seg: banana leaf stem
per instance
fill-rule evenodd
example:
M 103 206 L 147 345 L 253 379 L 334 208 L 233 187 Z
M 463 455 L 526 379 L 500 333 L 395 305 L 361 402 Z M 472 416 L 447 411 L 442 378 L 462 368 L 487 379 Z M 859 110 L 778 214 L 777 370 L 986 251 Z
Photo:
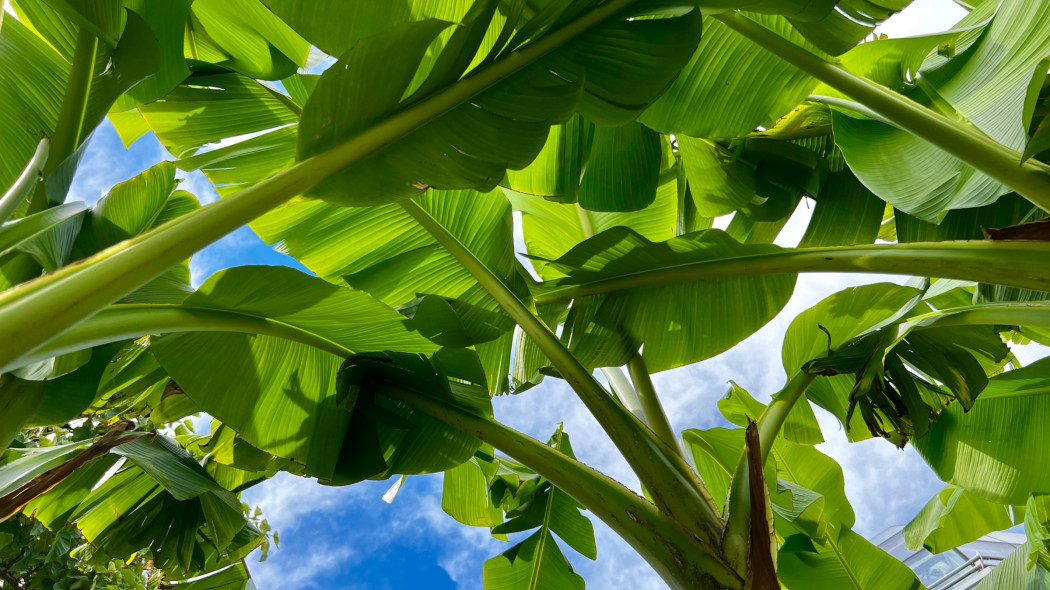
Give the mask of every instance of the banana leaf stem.
M 1050 211 L 1050 166 L 1031 160 L 1022 164 L 1022 154 L 1000 144 L 981 132 L 962 125 L 864 77 L 855 74 L 810 52 L 737 12 L 729 11 L 712 16 L 735 31 L 787 62 L 870 109 L 882 118 L 914 134 L 999 181 L 1044 210 Z
M 0 366 L 7 366 L 144 284 L 211 243 L 316 185 L 340 170 L 363 159 L 469 100 L 484 90 L 503 80 L 633 4 L 636 0 L 612 0 L 583 15 L 559 29 L 464 78 L 445 89 L 396 113 L 330 150 L 296 164 L 236 194 L 186 214 L 146 233 L 124 241 L 83 261 L 36 280 L 14 287 L 0 294 Z
M 651 504 L 611 478 L 534 439 L 493 421 L 464 411 L 449 404 L 402 389 L 387 387 L 384 393 L 456 428 L 473 435 L 526 465 L 567 493 L 602 520 L 641 554 L 672 588 L 706 590 L 704 589 L 743 588 L 743 581 L 708 545 L 697 540 L 673 518 L 659 511 Z
M 496 276 L 435 218 L 413 201 L 403 201 L 402 207 L 463 265 L 549 358 L 613 441 L 652 496 L 657 506 L 711 542 L 718 538 L 722 524 L 713 501 L 703 484 L 678 453 L 654 436 L 646 426 L 612 397 L 548 327 Z
M 900 334 L 912 330 L 932 329 L 951 326 L 984 325 L 1027 326 L 1046 328 L 1050 326 L 1050 302 L 1041 301 L 1039 302 L 1013 302 L 987 303 L 941 310 L 911 318 L 901 326 Z
M 0 224 L 6 222 L 15 212 L 25 199 L 42 175 L 45 164 L 48 158 L 50 143 L 47 138 L 42 138 L 36 149 L 23 171 L 11 186 L 0 199 Z
M 638 416 L 637 412 L 631 411 L 637 416 L 652 430 L 655 435 L 680 454 L 681 450 L 674 432 L 669 423 L 665 412 L 661 404 L 642 356 L 639 352 L 632 357 L 627 366 L 633 382 L 632 392 L 641 406 L 642 415 Z M 593 224 L 590 217 L 590 213 L 577 203 L 575 209 L 585 238 L 593 237 L 595 233 Z
M 627 365 L 632 381 L 637 392 L 646 418 L 646 423 L 661 440 L 681 455 L 681 449 L 674 431 L 662 406 L 642 354 L 638 353 L 629 360 Z
M 118 304 L 105 309 L 63 334 L 35 352 L 19 360 L 18 366 L 75 351 L 143 336 L 187 332 L 229 332 L 272 336 L 304 344 L 344 358 L 353 355 L 353 351 L 338 343 L 298 327 L 270 318 L 235 311 L 192 307 L 173 304 Z M 7 370 L 14 367 L 3 367 Z
M 601 278 L 575 285 L 565 279 L 549 282 L 535 298 L 537 305 L 633 288 L 729 277 L 800 273 L 805 272 L 852 272 L 939 277 L 974 281 L 1046 291 L 1050 289 L 1050 243 L 1030 241 L 979 241 L 964 241 L 832 247 L 787 249 L 773 253 L 698 261 L 608 278 Z
M 728 501 L 726 526 L 723 538 L 723 550 L 728 562 L 736 567 L 737 572 L 742 574 L 747 570 L 751 539 L 751 521 L 750 492 L 747 455 L 743 450 L 734 473 Z M 761 461 L 764 466 L 774 442 L 792 408 L 803 396 L 816 376 L 801 372 L 790 379 L 783 389 L 775 395 L 758 420 L 757 424 Z

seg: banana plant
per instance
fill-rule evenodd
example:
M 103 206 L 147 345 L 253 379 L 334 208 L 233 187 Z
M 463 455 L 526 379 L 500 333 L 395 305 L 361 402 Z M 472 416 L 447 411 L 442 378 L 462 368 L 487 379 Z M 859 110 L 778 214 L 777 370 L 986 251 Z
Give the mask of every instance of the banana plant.
M 1021 578 L 1047 575 L 1043 361 L 1022 369 L 1007 343 L 1049 340 L 1050 248 L 1044 221 L 1050 187 L 1045 148 L 1050 2 L 982 2 L 949 32 L 904 39 L 864 39 L 907 1 L 493 0 L 388 3 L 269 0 L 140 1 L 13 0 L 14 14 L 0 29 L 0 55 L 19 82 L 0 90 L 5 112 L 33 123 L 4 126 L 0 239 L 0 443 L 25 440 L 25 429 L 131 419 L 142 436 L 49 455 L 30 479 L 11 480 L 11 509 L 57 529 L 73 524 L 94 547 L 117 558 L 148 549 L 173 581 L 208 573 L 211 587 L 244 588 L 248 580 L 243 557 L 266 537 L 236 509 L 235 493 L 284 471 L 334 485 L 444 471 L 444 508 L 456 520 L 503 536 L 539 529 L 484 565 L 485 588 L 584 587 L 558 540 L 587 558 L 597 556 L 588 511 L 625 539 L 672 588 L 922 588 L 914 573 L 856 533 L 839 466 L 813 447 L 823 439 L 810 402 L 840 419 L 851 441 L 879 436 L 898 446 L 913 444 L 947 486 L 907 528 L 907 542 L 943 551 L 1024 516 L 1030 537 Z M 785 387 L 765 405 L 735 385 L 718 408 L 735 429 L 674 431 L 650 375 L 704 361 L 737 345 L 781 312 L 805 272 L 876 273 L 920 277 L 910 286 L 879 284 L 840 292 L 796 318 L 784 340 Z M 633 469 L 643 496 L 577 460 L 561 429 L 546 444 L 497 422 L 495 395 L 523 394 L 547 377 L 566 381 Z M 106 115 L 127 145 L 152 132 L 173 158 L 114 188 L 92 208 L 63 201 L 92 131 Z M 193 290 L 186 259 L 243 224 L 312 271 L 248 265 L 220 271 Z M 177 187 L 176 170 L 203 172 L 223 198 L 205 207 Z M 203 412 L 215 420 L 210 434 L 167 439 L 151 430 Z M 797 247 L 775 245 L 793 212 L 811 200 L 817 203 Z M 141 508 L 141 531 L 104 519 L 99 505 Z M 24 454 L 12 447 L 0 460 L 24 476 Z M 516 214 L 526 249 L 527 269 L 514 252 Z M 1017 440 L 988 435 L 1006 424 L 1021 425 Z M 173 513 L 186 516 L 173 538 Z

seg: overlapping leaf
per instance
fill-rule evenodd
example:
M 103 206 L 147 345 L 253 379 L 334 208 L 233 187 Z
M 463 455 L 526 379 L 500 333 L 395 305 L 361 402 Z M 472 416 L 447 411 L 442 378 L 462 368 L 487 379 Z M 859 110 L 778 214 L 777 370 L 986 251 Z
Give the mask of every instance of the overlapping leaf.
M 1008 506 L 991 502 L 971 492 L 949 484 L 934 496 L 905 528 L 903 532 L 908 548 L 914 550 L 924 548 L 933 553 L 940 553 L 973 541 L 991 532 L 1007 529 L 1013 525 Z
M 642 286 L 576 299 L 566 323 L 565 335 L 573 352 L 586 364 L 593 366 L 620 366 L 643 345 L 650 370 L 661 371 L 707 358 L 725 350 L 757 330 L 774 316 L 786 302 L 794 286 L 794 274 L 764 277 L 739 277 L 686 282 L 657 286 Z M 553 268 L 568 276 L 548 283 L 550 287 L 586 284 L 665 266 L 744 255 L 776 252 L 779 248 L 768 245 L 741 245 L 718 230 L 707 230 L 655 244 L 627 227 L 613 227 L 580 244 L 558 259 L 550 261 Z
M 1050 11 L 1045 4 L 1008 0 L 997 9 L 997 3 L 984 3 L 963 20 L 962 26 L 980 26 L 992 14 L 996 14 L 978 40 L 951 60 L 921 69 L 916 99 L 1010 148 L 1023 151 L 1026 141 L 1025 104 L 1029 83 L 1036 68 L 1050 52 Z M 836 139 L 851 167 L 864 184 L 881 198 L 908 213 L 935 223 L 947 210 L 987 205 L 1010 191 L 1004 186 L 914 135 L 881 122 L 860 118 L 843 110 L 834 114 Z M 908 64 L 923 57 L 946 39 L 941 35 L 928 37 L 925 44 L 912 40 L 881 41 L 853 50 L 861 53 L 856 61 L 871 64 L 878 57 L 898 67 L 878 66 L 902 81 Z M 870 147 L 879 145 L 878 154 Z
M 214 332 L 189 332 L 152 338 L 152 349 L 162 367 L 201 408 L 222 421 L 259 449 L 304 463 L 312 473 L 331 478 L 340 449 L 330 441 L 342 441 L 351 415 L 339 409 L 334 378 L 343 359 L 326 346 L 326 350 L 277 336 Z M 335 286 L 291 269 L 279 267 L 243 267 L 216 273 L 183 303 L 184 307 L 216 314 L 220 318 L 225 314 L 276 322 L 350 352 L 391 348 L 406 351 L 434 351 L 435 345 L 407 328 L 404 317 L 363 293 Z M 221 319 L 212 329 L 223 330 Z
M 1044 443 L 1042 425 L 1050 410 L 1050 373 L 1050 363 L 1043 361 L 993 377 L 973 408 L 968 413 L 958 404 L 949 405 L 938 417 L 925 437 L 915 441 L 915 447 L 942 480 L 949 482 L 991 501 L 1016 505 L 1024 504 L 1031 493 L 1044 492 L 1050 488 L 1047 472 L 1037 467 L 1044 459 L 1047 447 Z

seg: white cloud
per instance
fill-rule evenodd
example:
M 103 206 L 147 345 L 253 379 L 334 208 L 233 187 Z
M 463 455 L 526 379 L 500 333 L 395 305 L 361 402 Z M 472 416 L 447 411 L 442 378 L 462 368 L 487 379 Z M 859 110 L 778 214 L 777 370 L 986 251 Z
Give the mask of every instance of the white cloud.
M 949 29 L 965 15 L 966 11 L 953 1 L 949 0 L 915 0 L 899 14 L 892 17 L 876 29 L 877 33 L 886 35 L 895 38 L 935 33 Z

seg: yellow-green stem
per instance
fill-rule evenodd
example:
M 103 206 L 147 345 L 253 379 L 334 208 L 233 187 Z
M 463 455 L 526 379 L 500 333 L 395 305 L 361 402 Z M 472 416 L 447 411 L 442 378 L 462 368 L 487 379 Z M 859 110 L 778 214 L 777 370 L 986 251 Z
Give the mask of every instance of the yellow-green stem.
M 564 281 L 556 281 L 535 298 L 538 305 L 626 289 L 729 277 L 800 273 L 805 272 L 851 272 L 927 276 L 967 280 L 1050 291 L 1050 243 L 1043 242 L 999 241 L 964 241 L 787 249 L 770 253 L 698 261 L 606 278 L 601 278 L 577 285 Z
M 387 387 L 384 393 L 480 439 L 526 465 L 567 493 L 596 515 L 640 553 L 672 588 L 693 590 L 736 589 L 744 587 L 742 579 L 712 550 L 712 546 L 700 542 L 675 519 L 657 510 L 648 502 L 612 479 L 542 443 L 498 423 L 469 413 L 444 402 L 432 399 L 407 390 Z
M 499 60 L 426 99 L 402 110 L 326 152 L 310 158 L 234 195 L 184 215 L 144 234 L 117 244 L 80 263 L 0 293 L 0 366 L 7 366 L 35 350 L 66 330 L 149 281 L 204 247 L 268 211 L 311 188 L 340 170 L 363 159 L 458 106 L 630 6 L 638 0 L 611 0 L 531 44 Z
M 681 449 L 677 437 L 660 402 L 652 380 L 642 354 L 640 353 L 634 355 L 628 362 L 627 366 L 636 391 L 638 394 L 649 428 L 666 444 L 681 455 Z
M 652 435 L 651 431 L 608 393 L 547 326 L 528 308 L 467 248 L 432 216 L 413 201 L 403 201 L 402 207 L 463 265 L 552 362 L 616 445 L 652 496 L 656 505 L 711 543 L 718 538 L 722 524 L 712 499 L 696 475 L 676 451 Z

